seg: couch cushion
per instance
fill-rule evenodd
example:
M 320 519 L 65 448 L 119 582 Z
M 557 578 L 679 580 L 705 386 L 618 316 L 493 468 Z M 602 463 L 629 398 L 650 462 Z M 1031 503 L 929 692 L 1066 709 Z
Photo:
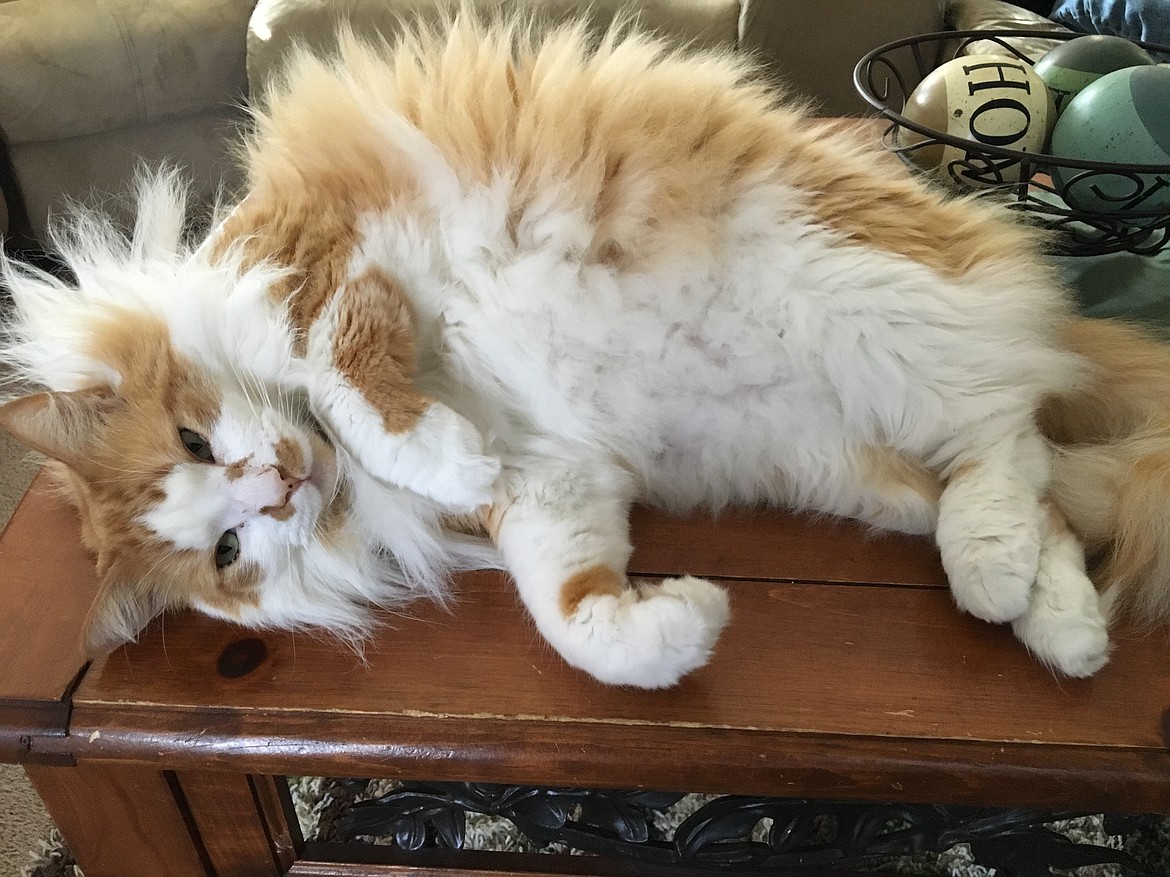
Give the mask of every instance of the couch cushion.
M 46 230 L 50 216 L 64 212 L 69 201 L 78 201 L 99 207 L 125 226 L 133 221 L 134 201 L 128 197 L 130 183 L 140 165 L 155 167 L 165 162 L 178 167 L 192 186 L 193 203 L 209 203 L 221 190 L 228 198 L 241 183 L 238 171 L 229 151 L 244 123 L 243 114 L 230 108 L 172 117 L 119 128 L 81 138 L 13 144 L 11 158 L 34 236 L 47 243 Z
M 945 14 L 947 22 L 956 30 L 963 31 L 976 30 L 1022 30 L 1038 33 L 1070 33 L 1069 29 L 1050 20 L 1041 15 L 1002 0 L 949 0 Z M 1004 42 L 1034 61 L 1063 41 L 1040 36 L 1005 38 Z M 965 54 L 1010 54 L 1003 44 L 993 40 L 980 40 L 969 43 L 965 50 Z
M 279 69 L 282 60 L 292 45 L 302 43 L 317 51 L 328 52 L 335 46 L 335 33 L 339 24 L 348 20 L 357 33 L 365 35 L 381 34 L 391 40 L 403 22 L 424 16 L 436 17 L 441 10 L 459 6 L 455 0 L 339 0 L 325 4 L 318 0 L 260 0 L 253 14 L 248 33 L 248 77 L 252 94 L 260 95 L 269 77 Z M 661 33 L 700 45 L 736 45 L 741 0 L 542 0 L 527 3 L 542 19 L 554 21 L 566 19 L 586 11 L 599 26 L 605 26 L 620 9 L 632 11 L 642 24 Z M 500 5 L 492 0 L 475 0 L 474 5 L 490 9 Z M 520 7 L 520 3 L 511 3 L 508 8 Z
M 254 0 L 106 0 L 97 3 L 74 0 L 16 0 L 0 4 L 0 126 L 12 143 L 82 136 L 207 109 L 240 100 L 245 93 L 245 34 Z
M 876 47 L 895 40 L 942 29 L 942 13 L 938 0 L 835 0 L 828 2 L 813 0 L 744 0 L 741 47 L 758 54 L 793 92 L 814 101 L 820 112 L 826 115 L 854 115 L 873 111 L 855 91 L 852 72 L 862 56 Z

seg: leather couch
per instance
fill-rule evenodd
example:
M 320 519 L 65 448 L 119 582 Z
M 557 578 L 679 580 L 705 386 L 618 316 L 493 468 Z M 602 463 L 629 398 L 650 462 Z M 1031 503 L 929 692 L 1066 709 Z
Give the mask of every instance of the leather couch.
M 69 199 L 106 200 L 118 211 L 137 164 L 170 161 L 185 167 L 202 198 L 239 183 L 230 154 L 250 87 L 255 94 L 297 39 L 326 50 L 339 20 L 348 19 L 358 31 L 392 33 L 400 16 L 425 15 L 442 0 L 196 0 L 0 0 L 0 127 L 8 152 L 7 207 L 0 203 L 0 220 L 9 232 L 43 239 L 47 218 Z M 940 0 L 592 0 L 531 0 L 545 17 L 563 17 L 587 7 L 597 20 L 609 19 L 620 6 L 633 7 L 644 25 L 701 45 L 727 45 L 758 53 L 776 77 L 817 102 L 825 114 L 859 114 L 865 107 L 852 91 L 851 72 L 857 58 L 880 43 L 942 27 Z

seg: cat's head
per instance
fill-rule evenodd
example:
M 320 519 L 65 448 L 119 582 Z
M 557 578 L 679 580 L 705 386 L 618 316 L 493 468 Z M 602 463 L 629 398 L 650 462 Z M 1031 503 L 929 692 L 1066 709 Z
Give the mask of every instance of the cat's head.
M 320 435 L 293 387 L 292 331 L 266 297 L 276 278 L 272 269 L 210 264 L 181 245 L 182 195 L 176 181 L 162 175 L 143 185 L 135 234 L 126 240 L 106 222 L 86 214 L 57 243 L 77 282 L 67 282 L 23 266 L 4 264 L 4 282 L 13 295 L 14 314 L 7 328 L 5 360 L 24 381 L 46 389 L 17 397 L 0 407 L 0 425 L 23 442 L 62 464 L 64 481 L 80 511 L 85 541 L 96 557 L 101 590 L 86 626 L 85 646 L 93 655 L 133 638 L 161 609 L 186 606 L 255 626 L 312 623 L 286 591 L 299 574 L 306 549 L 328 531 L 337 512 L 338 461 L 330 444 Z

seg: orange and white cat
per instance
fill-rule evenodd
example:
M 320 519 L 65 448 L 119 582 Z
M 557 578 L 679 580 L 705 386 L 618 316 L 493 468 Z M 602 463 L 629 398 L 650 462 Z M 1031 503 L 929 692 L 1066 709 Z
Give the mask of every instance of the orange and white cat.
M 12 263 L 3 268 L 16 305 L 5 353 L 27 380 L 46 388 L 0 408 L 0 425 L 62 463 L 103 583 L 86 632 L 95 653 L 133 638 L 158 611 L 182 605 L 256 626 L 314 626 L 357 638 L 369 625 L 371 605 L 393 605 L 423 593 L 440 599 L 452 570 L 490 562 L 505 566 L 540 631 L 568 662 L 609 683 L 666 687 L 706 661 L 729 614 L 724 591 L 690 576 L 635 590 L 627 581 L 629 506 L 637 500 L 676 510 L 762 502 L 859 519 L 880 528 L 935 534 L 958 607 L 990 622 L 1008 622 L 1037 658 L 1068 675 L 1090 675 L 1108 660 L 1107 614 L 1120 598 L 1156 617 L 1167 604 L 1167 352 L 1125 327 L 1076 320 L 1034 234 L 989 203 L 946 198 L 778 98 L 755 79 L 749 63 L 728 53 L 682 54 L 645 35 L 613 33 L 593 42 L 582 25 L 536 34 L 521 23 L 480 24 L 465 15 L 441 28 L 412 31 L 393 47 L 366 47 L 347 35 L 334 62 L 299 53 L 268 97 L 247 142 L 247 194 L 203 242 L 185 242 L 183 188 L 167 173 L 142 183 L 136 229 L 125 239 L 103 218 L 84 212 L 57 240 L 76 285 Z M 1102 562 L 1103 601 L 1086 573 L 1083 539 Z M 478 517 L 495 547 L 449 526 Z

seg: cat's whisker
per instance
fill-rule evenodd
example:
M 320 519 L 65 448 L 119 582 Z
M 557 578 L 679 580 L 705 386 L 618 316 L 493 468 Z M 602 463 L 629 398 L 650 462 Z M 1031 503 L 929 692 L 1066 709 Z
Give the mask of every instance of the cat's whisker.
M 269 394 L 268 385 L 266 381 L 258 374 L 249 368 L 245 373 L 255 392 L 266 410 L 270 410 L 273 408 Z
M 236 362 L 232 360 L 230 367 L 243 396 L 249 407 L 254 421 L 260 421 L 260 415 L 254 399 L 248 390 L 248 383 L 245 370 Z
M 173 669 L 167 646 L 166 631 L 166 623 L 168 612 L 164 610 L 160 619 L 160 638 L 165 661 L 168 670 Z
M 162 555 L 157 558 L 139 577 L 142 582 L 149 583 L 153 583 L 155 574 L 160 568 L 170 563 L 172 558 L 166 555 Z
M 251 389 L 253 397 L 257 400 L 267 409 L 272 407 L 266 398 L 263 382 L 252 370 L 243 367 L 239 372 L 242 381 Z

